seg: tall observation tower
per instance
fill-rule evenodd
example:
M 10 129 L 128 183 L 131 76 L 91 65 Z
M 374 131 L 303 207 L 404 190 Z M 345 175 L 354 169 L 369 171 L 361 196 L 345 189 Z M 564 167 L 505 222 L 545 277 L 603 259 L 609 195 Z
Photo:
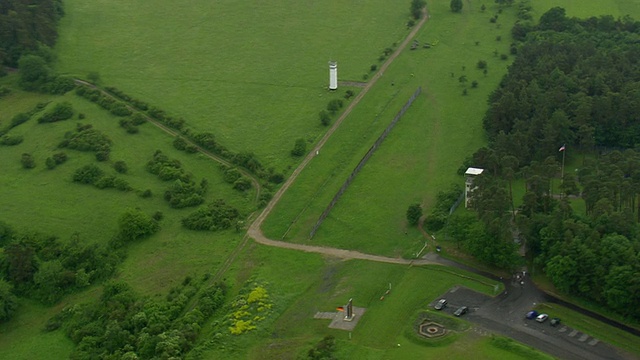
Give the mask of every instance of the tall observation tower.
M 338 87 L 337 66 L 337 62 L 334 61 L 330 61 L 329 64 L 330 79 L 329 80 L 329 90 L 336 90 Z

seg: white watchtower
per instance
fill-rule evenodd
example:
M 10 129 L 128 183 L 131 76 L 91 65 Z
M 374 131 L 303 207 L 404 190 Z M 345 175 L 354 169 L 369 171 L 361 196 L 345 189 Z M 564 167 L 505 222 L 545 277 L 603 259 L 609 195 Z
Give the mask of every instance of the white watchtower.
M 329 64 L 330 77 L 329 86 L 329 90 L 336 90 L 338 87 L 337 65 L 337 62 L 333 61 L 330 61 Z
M 466 178 L 465 185 L 465 208 L 469 208 L 470 205 L 470 201 L 472 197 L 473 190 L 477 188 L 477 186 L 474 186 L 474 178 L 482 174 L 484 169 L 471 167 L 466 170 L 465 174 Z

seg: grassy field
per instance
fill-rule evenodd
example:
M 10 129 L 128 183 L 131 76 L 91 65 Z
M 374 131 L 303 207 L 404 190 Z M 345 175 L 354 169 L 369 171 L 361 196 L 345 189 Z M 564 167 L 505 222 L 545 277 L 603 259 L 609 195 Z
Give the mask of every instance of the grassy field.
M 220 142 L 234 151 L 252 150 L 265 165 L 284 172 L 297 161 L 288 156 L 296 138 L 304 138 L 312 142 L 326 129 L 320 125 L 318 114 L 332 98 L 342 96 L 344 89 L 335 94 L 328 94 L 328 60 L 338 60 L 340 80 L 361 80 L 385 49 L 400 41 L 407 34 L 408 5 L 382 0 L 369 1 L 366 5 L 335 0 L 313 3 L 288 0 L 268 4 L 257 1 L 176 1 L 133 2 L 125 0 L 90 2 L 69 0 L 65 2 L 68 11 L 61 24 L 60 39 L 56 49 L 60 59 L 58 69 L 62 72 L 84 77 L 91 71 L 99 72 L 104 84 L 114 85 L 128 93 L 165 109 L 170 114 L 183 116 L 192 129 L 214 131 Z
M 493 52 L 508 53 L 509 29 L 515 18 L 508 9 L 502 13 L 497 25 L 487 21 L 493 12 L 492 6 L 484 13 L 472 8 L 460 14 L 452 14 L 444 2 L 430 5 L 431 19 L 416 38 L 421 42 L 438 43 L 430 49 L 407 50 L 385 73 L 381 83 L 362 102 L 316 160 L 301 175 L 300 180 L 288 192 L 264 226 L 265 233 L 279 239 L 295 220 L 285 237 L 294 241 L 306 241 L 311 226 L 352 169 L 418 86 L 423 86 L 423 93 L 407 112 L 363 169 L 324 223 L 312 241 L 328 245 L 396 256 L 406 256 L 418 250 L 423 244 L 417 231 L 407 228 L 405 214 L 407 207 L 414 202 L 422 203 L 427 212 L 437 192 L 454 183 L 463 184 L 463 179 L 455 174 L 464 159 L 484 143 L 479 115 L 486 109 L 486 97 L 505 73 L 510 60 L 500 60 Z M 480 59 L 488 62 L 488 72 L 486 76 L 475 66 Z M 468 80 L 466 85 L 458 81 L 463 74 Z M 478 81 L 477 89 L 470 86 L 472 81 Z M 467 96 L 461 95 L 465 87 L 468 92 Z M 506 40 L 497 41 L 498 35 Z M 448 62 L 441 59 L 457 59 Z M 343 159 L 350 155 L 348 162 Z

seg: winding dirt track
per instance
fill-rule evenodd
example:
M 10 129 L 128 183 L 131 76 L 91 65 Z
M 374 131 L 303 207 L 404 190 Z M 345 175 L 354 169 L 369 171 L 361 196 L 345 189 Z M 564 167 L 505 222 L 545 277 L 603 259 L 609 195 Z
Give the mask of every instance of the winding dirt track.
M 261 225 L 281 198 L 305 167 L 310 163 L 317 153 L 338 128 L 344 120 L 358 104 L 361 100 L 376 83 L 389 66 L 406 47 L 425 23 L 429 17 L 425 8 L 422 18 L 396 50 L 387 60 L 358 95 L 354 99 L 314 148 L 309 153 L 273 197 L 272 199 L 250 226 L 244 240 L 240 247 L 245 245 L 249 236 L 257 242 L 264 245 L 322 254 L 345 259 L 361 259 L 387 263 L 420 265 L 427 264 L 435 264 L 435 262 L 424 260 L 411 260 L 373 255 L 354 251 L 326 247 L 297 244 L 269 239 L 263 233 L 261 229 Z

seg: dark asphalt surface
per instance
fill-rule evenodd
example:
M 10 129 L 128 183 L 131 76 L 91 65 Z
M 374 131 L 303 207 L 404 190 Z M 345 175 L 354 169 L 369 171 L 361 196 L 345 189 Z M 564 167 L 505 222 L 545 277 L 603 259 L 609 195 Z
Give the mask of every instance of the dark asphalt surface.
M 525 276 L 523 286 L 518 279 L 507 279 L 503 281 L 505 285 L 505 291 L 494 298 L 462 287 L 454 287 L 440 297 L 432 300 L 431 307 L 441 298 L 447 299 L 448 305 L 443 311 L 451 315 L 460 306 L 469 306 L 469 312 L 462 316 L 467 320 L 472 322 L 489 331 L 509 337 L 560 359 L 575 360 L 598 360 L 605 359 L 618 360 L 637 359 L 636 357 L 588 335 L 562 324 L 553 328 L 548 321 L 540 323 L 534 320 L 527 320 L 524 315 L 537 304 L 543 302 L 553 302 L 557 300 L 541 291 Z M 428 259 L 477 273 L 478 271 L 440 257 L 436 254 L 427 254 Z M 492 274 L 489 278 L 496 278 Z

